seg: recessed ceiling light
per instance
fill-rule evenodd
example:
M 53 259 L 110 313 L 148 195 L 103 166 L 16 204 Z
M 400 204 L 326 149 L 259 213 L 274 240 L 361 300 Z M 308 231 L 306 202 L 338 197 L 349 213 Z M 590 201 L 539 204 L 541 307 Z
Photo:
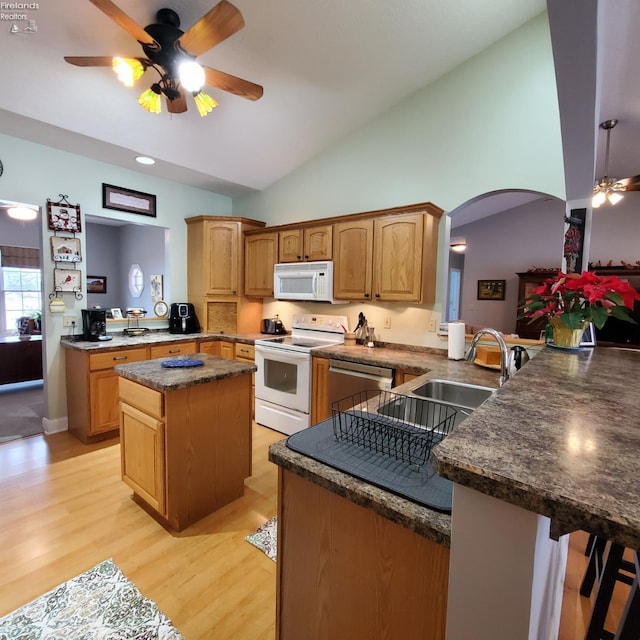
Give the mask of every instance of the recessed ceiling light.
M 139 156 L 135 158 L 138 163 L 146 165 L 151 165 L 155 164 L 155 160 L 152 158 L 144 156 Z

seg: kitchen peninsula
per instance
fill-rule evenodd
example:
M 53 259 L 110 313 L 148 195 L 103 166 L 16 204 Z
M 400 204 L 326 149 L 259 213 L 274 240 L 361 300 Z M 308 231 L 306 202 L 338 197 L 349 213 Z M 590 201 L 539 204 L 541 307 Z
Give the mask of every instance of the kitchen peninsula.
M 202 365 L 183 368 L 163 367 L 163 362 L 175 364 L 183 358 L 163 358 L 117 365 L 114 370 L 119 376 L 122 479 L 134 490 L 134 500 L 158 519 L 177 532 L 243 495 L 245 478 L 251 476 L 251 375 L 256 369 L 254 364 L 200 353 L 187 358 L 192 362 L 202 361 Z
M 407 637 L 488 640 L 498 638 L 551 638 L 558 628 L 568 533 L 579 530 L 595 533 L 628 547 L 640 548 L 640 458 L 640 432 L 637 415 L 637 395 L 628 385 L 640 372 L 640 353 L 633 351 L 599 348 L 568 352 L 546 347 L 434 449 L 434 463 L 440 475 L 454 481 L 452 516 L 431 511 L 288 449 L 283 442 L 271 446 L 269 458 L 279 466 L 279 510 L 282 538 L 279 542 L 277 639 L 295 638 L 296 624 L 301 622 L 296 590 L 315 584 L 316 598 L 305 622 L 325 637 L 339 637 L 345 604 L 364 583 L 370 615 L 381 629 L 383 619 L 402 620 L 401 602 L 385 599 L 390 592 L 397 561 L 420 568 L 415 579 L 440 585 L 439 600 L 427 589 L 406 604 L 406 611 L 414 617 L 418 606 L 429 607 L 437 618 L 433 628 L 416 636 L 387 629 L 387 637 Z M 306 539 L 299 536 L 301 525 L 292 509 L 301 490 L 313 496 L 315 512 L 323 511 L 324 518 Z M 400 391 L 431 377 L 453 377 L 455 367 L 440 357 L 441 366 L 396 390 Z M 351 563 L 352 542 L 367 545 L 370 555 Z M 458 362 L 457 380 L 476 373 L 479 367 Z M 287 560 L 296 559 L 306 552 L 305 573 Z M 420 537 L 436 544 L 426 556 Z M 395 538 L 392 524 L 407 530 Z M 368 517 L 371 521 L 366 531 L 360 526 Z M 348 570 L 338 574 L 345 559 Z M 319 595 L 325 606 L 316 606 Z M 343 582 L 331 582 L 338 575 Z M 439 623 L 446 614 L 446 625 Z

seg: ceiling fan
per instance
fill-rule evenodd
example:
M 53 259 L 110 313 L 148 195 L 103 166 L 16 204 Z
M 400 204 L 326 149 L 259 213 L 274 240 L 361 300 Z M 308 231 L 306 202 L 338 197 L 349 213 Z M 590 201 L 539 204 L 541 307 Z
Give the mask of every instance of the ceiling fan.
M 207 115 L 218 103 L 201 90 L 205 84 L 251 100 L 256 100 L 263 96 L 263 87 L 240 78 L 197 63 L 196 58 L 244 27 L 244 21 L 238 9 L 226 0 L 222 0 L 185 32 L 180 29 L 180 19 L 176 12 L 169 8 L 160 9 L 155 16 L 157 22 L 142 28 L 111 0 L 88 0 L 139 42 L 145 55 L 141 57 L 129 58 L 102 56 L 66 56 L 64 61 L 79 66 L 112 67 L 125 86 L 132 86 L 150 67 L 159 74 L 159 79 L 140 95 L 138 102 L 150 112 L 157 113 L 161 112 L 161 97 L 165 96 L 169 113 L 182 113 L 187 111 L 186 93 L 191 93 L 201 116 Z
M 595 181 L 593 190 L 592 207 L 597 208 L 606 202 L 612 205 L 617 204 L 623 197 L 623 193 L 627 191 L 640 191 L 640 175 L 620 179 L 609 177 L 608 172 L 611 130 L 618 124 L 618 120 L 614 119 L 610 119 L 603 122 L 599 125 L 601 129 L 605 130 L 607 135 L 605 157 L 605 175 Z

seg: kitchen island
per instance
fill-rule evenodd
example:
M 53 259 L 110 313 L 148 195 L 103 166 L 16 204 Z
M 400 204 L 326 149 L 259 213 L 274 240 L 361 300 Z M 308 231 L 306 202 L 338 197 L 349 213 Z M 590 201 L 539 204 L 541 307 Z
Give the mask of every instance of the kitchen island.
M 175 364 L 184 358 L 163 358 L 117 365 L 115 371 L 119 379 L 122 480 L 133 489 L 135 501 L 170 528 L 179 531 L 243 495 L 245 478 L 251 476 L 251 375 L 256 369 L 254 364 L 200 353 L 188 356 L 189 361 L 201 361 L 203 365 L 184 368 L 166 368 L 163 363 Z
M 287 617 L 292 615 L 286 595 L 286 581 L 296 568 L 286 565 L 288 538 L 286 488 L 290 473 L 394 523 L 439 544 L 450 553 L 446 607 L 446 639 L 549 638 L 557 637 L 568 533 L 581 528 L 634 548 L 640 548 L 640 430 L 637 415 L 637 394 L 629 384 L 640 372 L 640 353 L 600 348 L 569 352 L 545 348 L 434 449 L 433 458 L 439 473 L 454 482 L 452 516 L 445 516 L 403 501 L 313 460 L 296 459 L 282 442 L 272 446 L 269 457 L 278 464 L 283 487 L 279 488 L 284 521 L 278 589 L 278 639 L 290 638 Z M 433 376 L 472 382 L 479 368 L 467 363 L 452 363 L 441 357 L 428 374 L 397 389 L 404 390 Z M 324 524 L 322 553 L 331 547 L 333 529 L 350 530 L 350 521 L 328 521 Z M 331 593 L 335 599 L 348 599 L 348 586 L 322 584 L 323 593 Z M 443 584 L 439 565 L 420 564 L 421 569 Z M 333 556 L 323 555 L 321 568 L 339 560 L 339 548 L 332 547 Z M 333 622 L 327 608 L 316 618 L 327 630 Z M 380 538 L 376 550 L 385 557 L 388 537 Z M 391 632 L 370 637 L 412 637 Z M 319 549 L 311 545 L 306 548 L 312 559 Z M 419 637 L 440 638 L 440 630 Z

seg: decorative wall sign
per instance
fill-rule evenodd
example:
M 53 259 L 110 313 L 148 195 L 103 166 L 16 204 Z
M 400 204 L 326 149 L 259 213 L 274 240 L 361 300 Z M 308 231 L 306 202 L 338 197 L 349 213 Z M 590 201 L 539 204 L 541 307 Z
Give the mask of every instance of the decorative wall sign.
M 156 217 L 156 196 L 154 195 L 103 183 L 103 208 L 116 210 Z
M 107 292 L 107 277 L 103 276 L 87 275 L 87 293 L 91 293 L 104 294 Z
M 505 296 L 506 280 L 478 280 L 477 297 L 478 300 L 504 300 Z
M 80 205 L 72 205 L 65 201 L 55 203 L 47 200 L 48 226 L 49 230 L 57 231 L 80 232 L 81 230 Z
M 73 292 L 81 290 L 81 270 L 57 269 L 54 270 L 54 289 L 56 292 L 63 291 Z
M 159 274 L 153 274 L 150 276 L 151 286 L 151 301 L 155 302 L 163 300 L 163 276 Z
M 565 273 L 576 272 L 581 274 L 582 270 L 584 239 L 584 234 L 586 219 L 586 207 L 579 209 L 571 209 L 569 216 L 565 216 L 564 225 L 565 230 L 563 250 L 563 269 Z
M 78 263 L 82 261 L 80 240 L 72 237 L 56 236 L 51 236 L 51 248 L 53 261 L 58 262 Z

